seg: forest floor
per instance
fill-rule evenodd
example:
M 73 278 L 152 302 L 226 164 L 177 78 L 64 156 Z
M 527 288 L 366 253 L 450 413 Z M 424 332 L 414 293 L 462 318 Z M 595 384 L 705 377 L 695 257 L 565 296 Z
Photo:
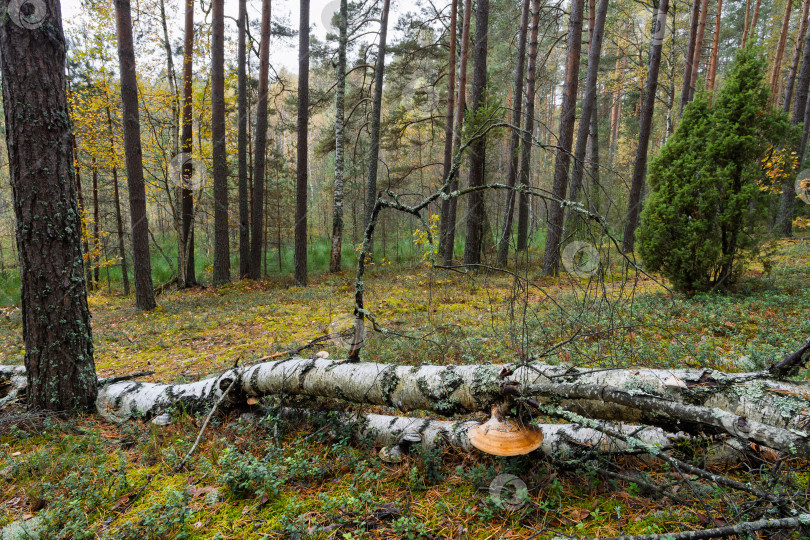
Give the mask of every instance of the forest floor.
M 440 454 L 416 454 L 397 465 L 382 464 L 371 442 L 355 440 L 324 413 L 322 421 L 290 422 L 273 413 L 257 418 L 239 410 L 217 416 L 187 468 L 177 474 L 170 472 L 194 442 L 203 420 L 199 415 L 177 412 L 167 427 L 139 421 L 117 426 L 94 416 L 68 420 L 24 413 L 7 406 L 0 415 L 0 526 L 34 516 L 48 529 L 43 538 L 519 538 L 549 538 L 559 533 L 582 538 L 692 530 L 745 520 L 750 509 L 743 498 L 695 481 L 683 486 L 672 471 L 641 457 L 613 457 L 611 466 L 641 481 L 618 481 L 601 474 L 599 460 L 563 464 L 543 456 L 496 458 L 447 450 Z M 797 349 L 810 333 L 810 239 L 776 243 L 771 264 L 754 267 L 729 293 L 688 296 L 670 293 L 656 278 L 633 272 L 619 260 L 607 265 L 600 281 L 540 277 L 533 266 L 516 274 L 483 271 L 467 274 L 417 267 L 372 266 L 366 282 L 366 305 L 388 333 L 369 332 L 362 355 L 364 361 L 451 364 L 506 362 L 522 357 L 607 367 L 636 365 L 653 367 L 698 366 L 735 371 L 757 370 Z M 353 306 L 353 271 L 314 277 L 306 289 L 285 281 L 240 282 L 222 287 L 165 292 L 158 297 L 159 308 L 147 314 L 136 311 L 132 299 L 98 292 L 90 295 L 97 370 L 102 377 L 154 370 L 144 381 L 189 382 L 234 366 L 280 357 L 311 340 L 346 328 Z M 808 489 L 807 465 L 785 462 L 778 472 L 751 460 L 742 461 L 726 473 L 746 480 Z M 0 310 L 0 364 L 22 364 L 22 334 L 18 308 Z M 492 480 L 503 473 L 515 474 L 528 485 L 528 497 L 515 509 L 504 509 L 486 490 Z M 645 481 L 680 487 L 681 505 L 642 487 Z M 294 404 L 327 409 L 335 404 L 275 397 L 264 402 L 265 407 Z M 324 349 L 339 358 L 345 349 L 337 338 L 300 352 L 305 356 Z M 685 458 L 704 464 L 705 448 L 679 448 Z

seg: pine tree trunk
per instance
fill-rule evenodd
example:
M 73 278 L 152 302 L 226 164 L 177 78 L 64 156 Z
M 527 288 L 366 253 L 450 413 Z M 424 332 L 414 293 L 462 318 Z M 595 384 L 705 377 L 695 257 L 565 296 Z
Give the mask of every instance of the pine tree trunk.
M 746 7 L 742 38 L 741 45 L 742 48 L 745 48 L 747 41 L 750 28 L 751 4 L 752 0 L 746 0 Z
M 298 95 L 297 140 L 297 152 L 295 230 L 294 270 L 294 278 L 296 286 L 303 287 L 307 286 L 307 202 L 308 180 L 308 134 L 309 112 L 309 22 L 310 0 L 300 0 Z
M 192 93 L 193 83 L 194 14 L 194 0 L 185 0 L 184 62 L 183 77 L 183 96 L 182 119 L 181 148 L 183 154 L 182 177 L 180 192 L 181 222 L 181 234 L 178 240 L 178 253 L 179 287 L 184 288 L 196 285 L 194 247 L 194 196 L 191 181 L 193 173 L 191 155 L 193 148 L 193 97 Z
M 340 0 L 338 60 L 336 75 L 336 96 L 335 159 L 334 201 L 331 246 L 330 267 L 330 272 L 337 272 L 341 271 L 342 253 L 344 196 L 345 152 L 345 100 L 348 36 L 348 0 Z
M 755 0 L 754 10 L 749 29 L 748 28 L 747 38 L 752 39 L 750 38 L 756 39 L 756 33 L 761 4 L 761 0 Z
M 574 161 L 570 187 L 569 200 L 576 202 L 579 198 L 579 193 L 582 188 L 585 169 L 585 160 L 589 135 L 593 130 L 592 119 L 596 118 L 597 83 L 606 15 L 608 6 L 608 0 L 599 0 L 598 8 L 591 24 L 589 40 L 588 69 L 586 79 L 586 85 L 581 114 L 577 134 L 577 140 L 574 155 Z M 573 226 L 570 220 L 578 218 L 569 214 L 566 230 L 570 231 Z
M 791 13 L 793 5 L 791 0 L 787 0 L 786 6 L 775 57 L 770 79 L 771 99 L 774 104 L 778 99 L 778 91 L 782 62 L 784 55 L 786 43 L 789 31 Z
M 469 39 L 472 9 L 472 0 L 465 0 L 463 18 L 461 42 L 461 51 L 459 56 L 458 85 L 458 90 L 456 102 L 456 110 L 453 123 L 453 155 L 455 156 L 461 146 L 461 135 L 466 107 L 467 68 L 469 53 Z M 442 203 L 443 213 L 446 217 L 445 235 L 443 239 L 444 245 L 441 249 L 443 265 L 449 266 L 453 263 L 455 244 L 457 205 L 458 199 L 454 197 L 450 199 L 444 199 Z M 453 175 L 450 187 L 450 192 L 457 191 L 459 174 L 458 169 Z
M 793 110 L 792 125 L 798 125 L 805 121 L 807 103 L 810 92 L 810 27 L 808 27 L 804 38 L 803 53 L 801 69 L 796 84 L 796 97 Z M 781 235 L 785 237 L 792 237 L 792 223 L 794 218 L 796 193 L 794 183 L 791 179 L 784 183 L 776 225 Z M 799 159 L 799 166 L 801 171 L 804 148 L 804 135 L 797 151 Z
M 516 62 L 512 121 L 513 127 L 510 134 L 509 159 L 509 167 L 507 181 L 507 186 L 515 187 L 518 173 L 521 132 L 523 95 L 523 87 L 530 4 L 530 0 L 523 0 L 518 41 L 518 49 Z M 505 267 L 508 261 L 509 245 L 511 241 L 513 225 L 513 217 L 516 195 L 516 191 L 507 191 L 506 195 L 507 201 L 503 227 L 498 246 L 497 262 L 499 266 Z
M 250 220 L 248 174 L 248 118 L 246 60 L 247 50 L 246 39 L 247 13 L 246 0 L 239 0 L 238 37 L 238 129 L 238 188 L 239 210 L 239 276 L 244 279 L 250 275 Z
M 709 0 L 702 0 L 700 15 L 696 37 L 695 46 L 693 57 L 691 64 L 692 72 L 690 79 L 690 83 L 687 103 L 693 101 L 697 84 L 697 79 L 702 53 L 708 9 Z
M 148 220 L 146 210 L 146 198 L 143 174 L 143 160 L 140 133 L 139 106 L 136 68 L 132 35 L 131 9 L 129 0 L 115 0 L 118 50 L 121 84 L 123 128 L 130 210 L 130 215 L 133 244 L 133 265 L 136 300 L 136 306 L 142 310 L 150 310 L 156 307 L 151 272 Z
M 574 133 L 582 35 L 584 0 L 572 0 L 569 25 L 565 83 L 562 103 L 558 147 L 556 151 L 552 196 L 563 201 L 567 195 L 569 170 Z M 557 275 L 560 257 L 560 244 L 562 239 L 563 209 L 559 204 L 551 204 L 549 208 L 548 226 L 542 272 L 546 275 Z
M 266 160 L 266 144 L 268 117 L 269 57 L 269 46 L 271 26 L 271 0 L 262 0 L 262 10 L 259 75 L 255 125 L 256 135 L 254 149 L 255 154 L 253 179 L 251 225 L 251 249 L 249 270 L 251 279 L 258 280 L 261 276 L 262 249 L 264 242 L 264 188 Z
M 784 112 L 789 113 L 791 108 L 799 62 L 802 56 L 805 32 L 808 24 L 808 15 L 810 15 L 810 0 L 804 0 L 801 19 L 796 36 L 796 43 L 786 86 L 783 107 Z
M 22 321 L 29 410 L 82 411 L 94 409 L 97 390 L 92 337 L 81 245 L 81 220 L 77 204 L 69 110 L 66 93 L 66 43 L 62 28 L 60 3 L 55 0 L 43 0 L 45 14 L 43 22 L 31 21 L 20 11 L 10 13 L 8 0 L 1 0 L 0 9 L 4 15 L 0 25 L 0 48 L 6 143 L 16 225 L 16 238 L 20 268 Z
M 446 107 L 445 130 L 443 174 L 442 179 L 446 180 L 452 169 L 454 142 L 454 123 L 456 80 L 456 60 L 457 38 L 458 0 L 451 0 L 451 8 L 449 34 L 447 109 Z M 439 257 L 443 258 L 446 247 L 449 207 L 449 199 L 443 199 L 440 208 L 439 239 Z M 452 182 L 444 192 L 451 193 Z
M 224 41 L 224 0 L 212 0 L 211 69 L 212 137 L 212 151 L 214 194 L 214 243 L 213 280 L 214 285 L 230 282 L 230 259 L 228 201 L 228 162 L 226 144 L 225 109 Z
M 685 61 L 684 77 L 683 81 L 680 107 L 678 116 L 682 116 L 684 108 L 689 101 L 690 89 L 692 85 L 691 76 L 692 78 L 692 65 L 696 44 L 700 14 L 700 7 L 703 0 L 693 0 L 693 6 L 691 16 L 690 32 Z
M 386 45 L 388 26 L 388 20 L 390 8 L 390 0 L 383 0 L 383 4 L 380 19 L 380 28 L 377 55 L 375 67 L 374 88 L 369 146 L 370 145 L 368 164 L 368 178 L 366 188 L 366 198 L 364 228 L 369 226 L 372 212 L 377 200 L 377 181 L 379 161 L 383 87 L 385 64 Z M 368 250 L 369 256 L 373 257 L 373 239 L 370 239 Z
M 651 42 L 649 67 L 643 105 L 641 110 L 639 132 L 639 141 L 631 185 L 622 249 L 624 253 L 632 253 L 635 245 L 635 234 L 641 209 L 641 193 L 645 181 L 648 156 L 648 149 L 655 103 L 663 42 L 666 31 L 666 17 L 669 5 L 669 0 L 660 0 L 656 22 Z
M 487 49 L 489 25 L 489 0 L 478 0 L 476 11 L 476 33 L 475 38 L 473 82 L 471 98 L 473 117 L 485 107 L 485 91 L 487 80 Z M 484 199 L 483 192 L 478 191 L 470 194 L 468 198 L 468 213 L 466 221 L 466 230 L 464 256 L 463 260 L 464 264 L 480 264 L 483 239 L 484 213 Z M 485 185 L 485 165 L 486 137 L 479 137 L 470 147 L 470 168 L 468 180 L 469 188 Z M 478 122 L 483 120 L 475 117 Z
M 718 61 L 719 39 L 721 29 L 723 0 L 717 0 L 716 16 L 715 25 L 713 36 L 712 50 L 710 60 L 707 78 L 707 87 L 710 92 L 714 91 L 716 80 L 716 76 Z
M 532 135 L 534 131 L 535 103 L 537 68 L 540 4 L 540 0 L 533 0 L 532 7 L 532 18 L 527 71 L 526 110 L 526 121 L 522 136 L 521 147 L 520 166 L 518 178 L 518 185 L 525 190 L 530 185 L 531 163 L 531 158 L 533 146 Z M 519 198 L 516 251 L 524 251 L 528 249 L 528 231 L 530 219 L 530 203 L 528 194 L 521 190 Z

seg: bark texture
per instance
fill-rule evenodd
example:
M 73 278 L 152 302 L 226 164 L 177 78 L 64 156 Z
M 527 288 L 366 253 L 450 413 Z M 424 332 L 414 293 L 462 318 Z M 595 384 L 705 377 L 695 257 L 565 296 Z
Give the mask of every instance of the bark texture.
M 137 416 L 151 417 L 178 403 L 194 408 L 216 401 L 235 379 L 237 383 L 234 399 L 272 394 L 282 394 L 341 399 L 352 402 L 393 407 L 401 411 L 425 410 L 446 416 L 488 410 L 491 404 L 503 401 L 510 395 L 520 395 L 592 418 L 613 421 L 640 423 L 676 432 L 725 434 L 794 455 L 810 455 L 810 435 L 806 431 L 810 390 L 807 384 L 771 380 L 768 372 L 732 374 L 703 369 L 657 370 L 652 369 L 588 370 L 535 363 L 526 364 L 449 366 L 352 363 L 322 359 L 294 358 L 229 371 L 218 377 L 183 385 L 166 385 L 126 381 L 104 386 L 99 395 L 99 410 L 108 417 L 121 420 Z
M 262 11 L 260 53 L 257 108 L 255 128 L 256 132 L 254 149 L 255 153 L 253 181 L 253 195 L 251 221 L 251 245 L 250 254 L 249 277 L 255 280 L 259 279 L 261 275 L 261 258 L 264 236 L 264 186 L 265 178 L 268 105 L 269 71 L 269 47 L 271 23 L 271 0 L 262 0 Z
M 66 49 L 59 1 L 44 0 L 45 20 L 31 22 L 22 12 L 8 13 L 9 2 L 1 0 L 0 11 L 5 14 L 0 22 L 0 55 L 2 59 L 2 84 L 6 140 L 12 191 L 21 285 L 21 306 L 27 382 L 27 404 L 30 409 L 65 411 L 92 410 L 95 405 L 97 386 L 81 244 L 82 225 L 78 207 L 65 73 Z
M 463 18 L 461 42 L 461 50 L 459 58 L 458 92 L 456 102 L 456 110 L 453 122 L 453 155 L 456 155 L 461 144 L 461 133 L 466 105 L 467 69 L 469 46 L 469 37 L 472 7 L 472 0 L 465 0 Z M 457 198 L 442 198 L 442 217 L 446 223 L 441 229 L 444 233 L 440 240 L 441 244 L 440 249 L 443 264 L 447 266 L 451 265 L 454 257 L 457 207 Z M 458 169 L 451 166 L 449 187 L 450 193 L 458 189 Z
M 335 164 L 333 216 L 330 263 L 330 272 L 339 272 L 341 268 L 343 228 L 345 158 L 344 148 L 345 144 L 345 100 L 348 38 L 348 0 L 341 0 L 340 6 L 339 23 L 338 61 L 336 69 L 336 95 L 335 108 L 336 112 L 335 137 Z
M 133 264 L 136 299 L 136 306 L 142 310 L 150 310 L 156 307 L 152 282 L 148 222 L 146 211 L 146 199 L 142 163 L 142 151 L 140 133 L 139 106 L 136 69 L 132 35 L 131 9 L 129 0 L 115 0 L 119 64 L 121 83 L 124 146 L 127 174 L 133 247 Z
M 225 112 L 224 40 L 224 0 L 212 0 L 212 30 L 211 41 L 212 57 L 211 78 L 213 166 L 214 198 L 214 246 L 213 281 L 215 285 L 230 282 L 230 260 L 228 202 L 228 169 L 226 143 Z
M 660 0 L 656 21 L 651 43 L 648 73 L 640 119 L 639 134 L 639 141 L 632 179 L 622 247 L 623 253 L 632 253 L 635 245 L 635 235 L 641 210 L 641 195 L 645 180 L 648 158 L 648 151 L 658 83 L 658 78 L 664 38 L 666 31 L 666 17 L 669 6 L 669 0 Z
M 237 55 L 238 69 L 238 173 L 239 229 L 239 278 L 249 277 L 250 257 L 250 220 L 247 153 L 248 155 L 248 116 L 247 93 L 246 58 L 246 35 L 247 15 L 246 0 L 239 0 L 238 37 L 238 51 Z
M 529 195 L 527 191 L 530 185 L 530 172 L 531 156 L 533 147 L 532 138 L 534 132 L 535 118 L 535 98 L 537 67 L 540 4 L 540 0 L 533 0 L 532 7 L 532 18 L 527 72 L 526 109 L 526 122 L 522 134 L 520 164 L 518 183 L 520 190 L 518 209 L 518 216 L 516 246 L 516 251 L 525 251 L 528 247 L 528 232 L 530 216 Z
M 519 155 L 521 134 L 523 95 L 523 88 L 527 38 L 530 7 L 531 0 L 523 0 L 519 33 L 518 38 L 518 49 L 516 61 L 512 120 L 513 126 L 510 135 L 509 158 L 509 165 L 507 185 L 511 187 L 516 185 L 519 165 Z M 503 227 L 498 246 L 498 264 L 503 267 L 507 265 L 508 260 L 509 246 L 512 237 L 513 219 L 516 192 L 509 190 L 506 195 L 507 199 L 506 210 Z
M 810 26 L 805 32 L 801 69 L 796 84 L 796 98 L 794 104 L 792 119 L 792 124 L 797 125 L 805 121 L 806 107 L 810 90 Z M 778 231 L 783 236 L 788 237 L 792 236 L 792 224 L 795 212 L 795 204 L 796 194 L 793 180 L 784 183 L 777 220 Z M 807 128 L 803 129 L 802 141 L 797 149 L 797 154 L 800 171 L 802 166 L 805 148 Z
M 307 205 L 308 181 L 308 135 L 309 113 L 309 18 L 310 4 L 309 0 L 300 0 L 299 53 L 297 141 L 296 199 L 295 224 L 294 277 L 296 286 L 305 287 L 307 283 Z
M 479 0 L 476 9 L 476 27 L 474 57 L 474 68 L 471 100 L 472 106 L 471 114 L 475 122 L 483 122 L 487 120 L 479 117 L 480 113 L 486 105 L 485 100 L 485 91 L 487 80 L 487 50 L 489 19 L 489 0 Z M 467 215 L 464 256 L 464 264 L 477 264 L 481 262 L 481 252 L 483 244 L 484 212 L 484 201 L 483 192 L 477 191 L 470 194 L 468 198 L 468 211 Z M 468 181 L 468 186 L 472 188 L 483 186 L 485 182 L 485 165 L 486 139 L 482 137 L 477 139 L 470 148 L 470 166 Z
M 568 53 L 566 65 L 565 86 L 562 104 L 558 148 L 556 152 L 552 195 L 560 201 L 564 200 L 567 195 L 569 170 L 574 133 L 582 35 L 584 0 L 572 0 L 568 36 Z M 562 204 L 553 204 L 549 207 L 548 228 L 543 264 L 543 274 L 548 275 L 557 275 L 560 258 L 560 244 L 562 240 L 564 209 Z
M 454 143 L 454 123 L 456 79 L 456 60 L 457 38 L 458 0 L 451 0 L 451 7 L 449 37 L 448 88 L 445 123 L 445 132 L 443 166 L 443 180 L 447 178 L 452 170 Z M 440 208 L 439 239 L 439 256 L 443 258 L 446 245 L 449 207 L 443 201 Z M 445 192 L 449 192 L 449 186 Z
M 574 155 L 574 161 L 569 196 L 569 200 L 578 201 L 579 193 L 582 188 L 585 169 L 585 160 L 589 135 L 595 125 L 591 120 L 596 118 L 597 80 L 608 4 L 608 0 L 600 0 L 591 27 L 585 95 L 577 133 L 577 140 Z
M 193 125 L 192 121 L 193 109 L 193 59 L 194 37 L 194 0 L 185 0 L 185 20 L 183 78 L 183 94 L 181 148 L 184 155 L 182 174 L 183 181 L 180 190 L 181 224 L 178 242 L 178 256 L 179 284 L 181 288 L 190 287 L 196 284 L 194 248 L 194 195 L 190 179 L 193 173 L 192 161 L 189 157 L 193 150 Z
M 364 224 L 367 229 L 372 219 L 372 214 L 377 198 L 377 178 L 378 174 L 383 90 L 388 19 L 390 10 L 390 0 L 383 0 L 380 22 L 380 29 L 375 70 L 373 101 L 369 144 L 368 177 L 366 191 L 365 219 Z M 369 238 L 368 252 L 373 256 L 373 239 Z

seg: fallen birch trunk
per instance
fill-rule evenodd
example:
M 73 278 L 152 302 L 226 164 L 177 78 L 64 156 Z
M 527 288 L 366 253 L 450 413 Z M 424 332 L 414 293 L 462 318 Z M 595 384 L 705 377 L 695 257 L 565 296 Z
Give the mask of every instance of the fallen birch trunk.
M 401 411 L 424 410 L 447 416 L 488 410 L 491 405 L 505 399 L 505 382 L 522 395 L 594 418 L 613 421 L 655 425 L 669 431 L 711 432 L 724 433 L 792 455 L 810 455 L 810 437 L 805 430 L 810 419 L 810 388 L 807 384 L 768 380 L 768 372 L 732 374 L 704 369 L 680 369 L 670 370 L 636 369 L 591 370 L 535 363 L 522 364 L 447 366 L 423 365 L 417 366 L 337 361 L 319 358 L 294 358 L 230 370 L 219 376 L 189 384 L 171 385 L 122 381 L 102 385 L 97 402 L 99 412 L 112 420 L 154 416 L 177 404 L 198 408 L 215 403 L 233 380 L 238 381 L 230 399 L 243 402 L 246 397 L 283 394 L 340 399 L 358 403 L 393 407 Z
M 417 432 L 421 437 L 420 445 L 422 449 L 432 449 L 445 444 L 465 452 L 476 451 L 471 444 L 468 435 L 469 429 L 480 424 L 476 421 L 462 421 L 458 422 L 421 418 L 415 418 L 373 414 L 342 413 L 337 418 L 344 425 L 351 427 L 361 436 L 370 435 L 376 443 L 385 446 L 396 445 L 407 432 Z M 543 439 L 540 449 L 544 454 L 561 458 L 577 455 L 584 450 L 596 450 L 608 452 L 633 452 L 636 447 L 616 438 L 594 429 L 575 424 L 540 424 L 536 426 L 542 431 Z M 659 428 L 620 424 L 611 426 L 614 430 L 636 438 L 651 446 L 664 450 L 670 449 L 675 441 L 686 439 L 686 435 L 667 433 Z M 281 412 L 285 418 L 309 418 L 318 413 L 312 410 L 283 408 Z

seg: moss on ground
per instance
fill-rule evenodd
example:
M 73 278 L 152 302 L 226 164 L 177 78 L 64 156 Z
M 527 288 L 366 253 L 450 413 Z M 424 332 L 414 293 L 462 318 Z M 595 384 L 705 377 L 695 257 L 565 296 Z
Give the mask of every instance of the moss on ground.
M 607 462 L 585 457 L 575 464 L 553 463 L 542 457 L 499 459 L 447 450 L 437 457 L 414 455 L 395 467 L 381 463 L 372 444 L 355 440 L 327 418 L 290 422 L 272 414 L 256 420 L 240 419 L 240 410 L 218 415 L 186 469 L 174 475 L 171 471 L 195 440 L 203 418 L 180 414 L 166 428 L 136 421 L 119 427 L 90 416 L 70 421 L 39 416 L 11 418 L 7 407 L 0 432 L 0 526 L 32 514 L 44 517 L 49 538 L 412 538 L 547 538 L 559 532 L 581 537 L 676 531 L 744 518 L 750 499 L 743 495 L 724 496 L 693 478 L 688 485 L 666 468 L 635 457 L 616 457 Z M 605 285 L 591 288 L 585 280 L 540 277 L 537 267 L 522 272 L 536 285 L 524 289 L 511 275 L 479 272 L 471 276 L 414 268 L 373 267 L 367 281 L 366 306 L 392 334 L 370 334 L 362 354 L 365 360 L 406 364 L 508 362 L 521 357 L 536 357 L 560 343 L 544 361 L 599 366 L 644 365 L 654 367 L 702 366 L 735 371 L 760 368 L 796 349 L 810 333 L 810 245 L 805 241 L 781 242 L 769 275 L 755 269 L 732 291 L 721 295 L 675 296 L 642 274 L 627 280 L 619 262 L 609 268 Z M 330 324 L 352 310 L 352 273 L 316 276 L 307 289 L 294 289 L 284 281 L 240 282 L 218 288 L 168 292 L 159 297 L 160 308 L 147 314 L 134 310 L 131 298 L 91 295 L 97 367 L 102 377 L 154 369 L 154 381 L 188 381 L 283 352 L 330 331 Z M 746 463 L 728 473 L 744 481 L 807 493 L 806 463 L 783 463 L 777 477 L 765 463 Z M 528 494 L 518 510 L 503 509 L 486 490 L 497 475 L 514 474 L 527 484 Z M 21 363 L 21 328 L 17 311 L 0 312 L 0 363 Z M 681 505 L 645 489 L 642 481 L 618 480 L 598 472 L 609 467 L 630 477 L 663 483 L 685 500 Z M 274 398 L 264 405 L 333 408 L 335 403 Z M 701 465 L 706 448 L 696 445 L 679 449 L 683 457 Z M 338 342 L 321 346 L 337 358 L 345 352 Z

